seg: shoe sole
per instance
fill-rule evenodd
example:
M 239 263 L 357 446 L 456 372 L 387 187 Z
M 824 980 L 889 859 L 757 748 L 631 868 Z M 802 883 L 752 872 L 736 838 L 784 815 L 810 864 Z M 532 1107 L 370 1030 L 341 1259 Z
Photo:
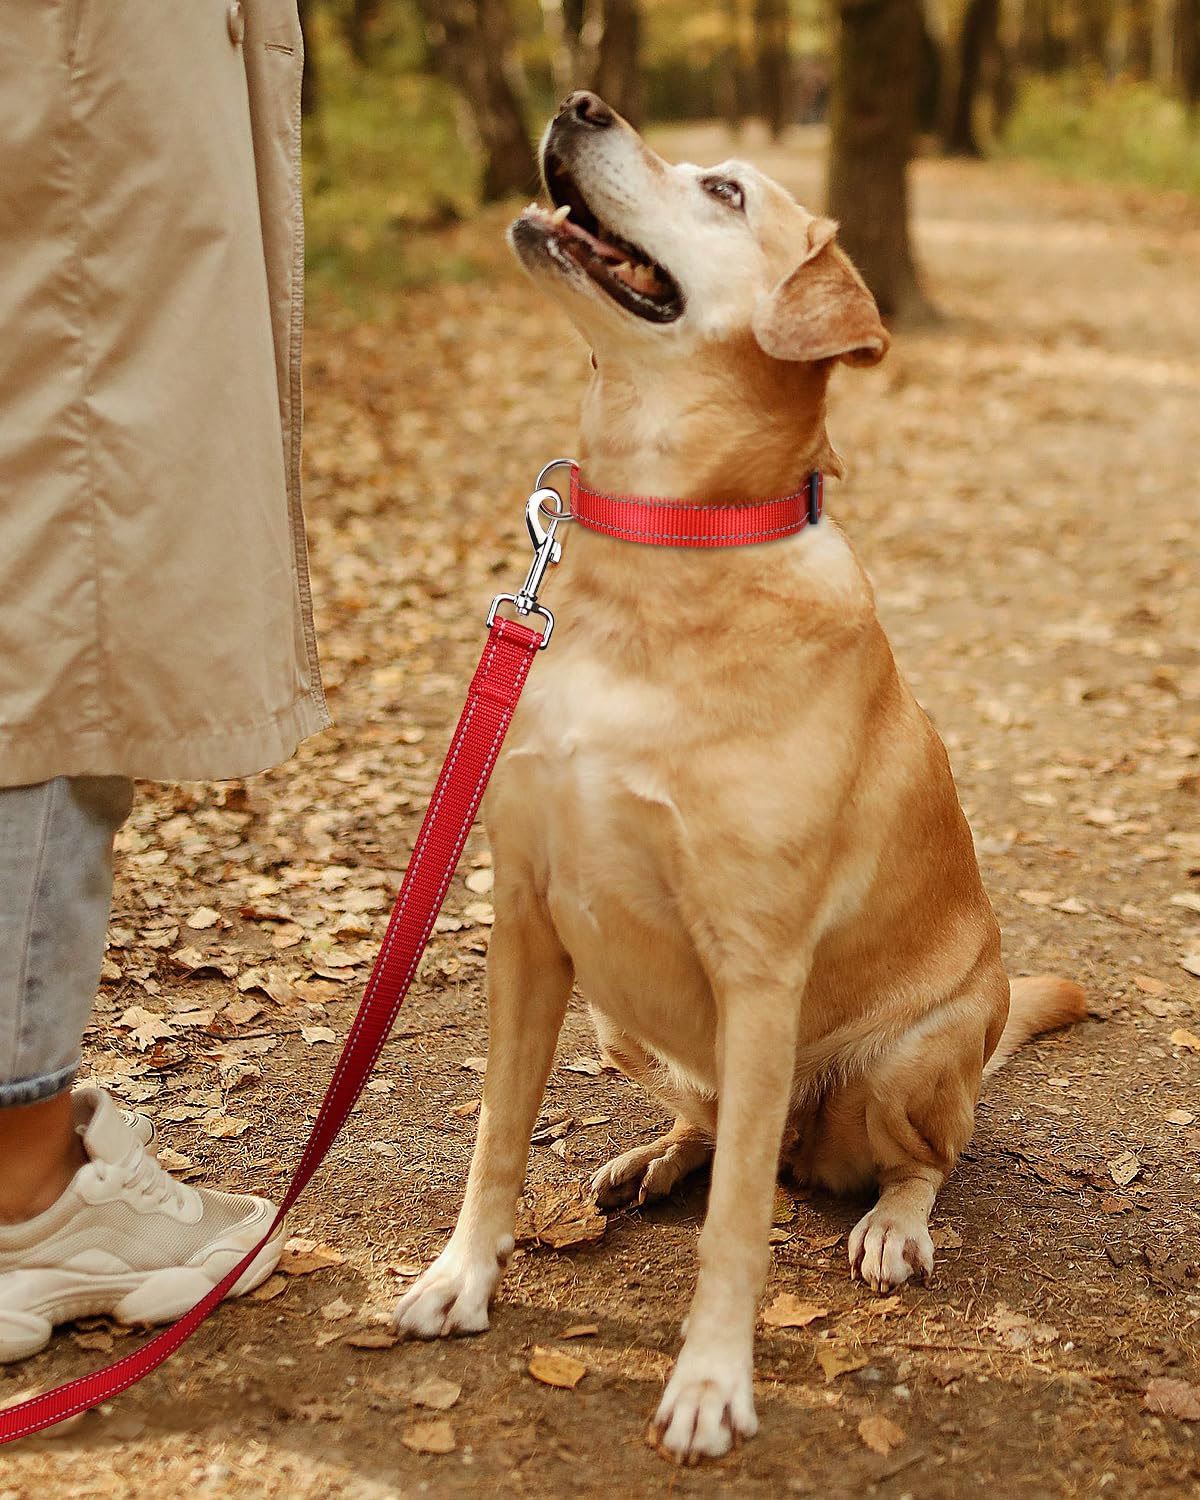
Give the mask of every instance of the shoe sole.
M 25 1359 L 47 1347 L 56 1326 L 84 1317 L 107 1315 L 124 1324 L 149 1326 L 173 1322 L 208 1294 L 231 1266 L 224 1255 L 225 1270 L 196 1267 L 168 1267 L 152 1271 L 109 1275 L 49 1271 L 36 1272 L 39 1296 L 30 1306 L 20 1309 L 0 1308 L 0 1365 Z M 259 1286 L 275 1269 L 282 1253 L 285 1231 L 282 1225 L 227 1294 L 227 1298 L 241 1296 Z

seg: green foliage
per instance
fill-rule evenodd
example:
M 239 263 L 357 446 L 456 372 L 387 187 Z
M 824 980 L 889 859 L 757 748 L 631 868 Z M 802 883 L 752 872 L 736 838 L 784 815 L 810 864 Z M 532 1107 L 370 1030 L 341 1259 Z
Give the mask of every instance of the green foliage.
M 1078 178 L 1138 183 L 1149 187 L 1181 190 L 1200 195 L 1200 121 L 1189 117 L 1182 103 L 1165 97 L 1149 84 L 1126 81 L 1107 83 L 1085 75 L 1070 75 L 1058 78 L 1028 78 L 1022 86 L 1017 106 L 1001 146 L 1005 154 L 1034 159 L 1065 175 Z
M 318 311 L 324 301 L 345 305 L 360 313 L 369 312 L 378 297 L 433 279 L 461 279 L 474 273 L 470 261 L 449 251 L 431 231 L 475 210 L 478 168 L 468 144 L 460 136 L 453 93 L 444 83 L 418 70 L 417 42 L 411 34 L 388 38 L 367 69 L 356 64 L 339 32 L 321 15 L 316 42 L 319 110 L 305 125 L 306 266 L 309 297 Z

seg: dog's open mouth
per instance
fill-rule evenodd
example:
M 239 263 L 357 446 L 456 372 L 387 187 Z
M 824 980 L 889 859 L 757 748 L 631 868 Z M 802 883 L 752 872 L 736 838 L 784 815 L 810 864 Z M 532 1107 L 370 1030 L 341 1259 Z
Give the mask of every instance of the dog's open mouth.
M 527 216 L 536 220 L 545 235 L 547 248 L 554 258 L 565 258 L 580 269 L 619 306 L 646 321 L 669 324 L 682 316 L 685 300 L 681 287 L 664 267 L 651 259 L 643 249 L 623 239 L 601 223 L 587 203 L 571 173 L 553 153 L 547 151 L 543 165 L 546 183 L 555 210 L 551 212 L 532 204 Z

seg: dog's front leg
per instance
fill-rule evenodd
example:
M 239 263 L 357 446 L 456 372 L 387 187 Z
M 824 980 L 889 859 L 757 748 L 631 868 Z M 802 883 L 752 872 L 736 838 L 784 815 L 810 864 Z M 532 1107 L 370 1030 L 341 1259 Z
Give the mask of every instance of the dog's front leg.
M 527 1166 L 531 1133 L 546 1084 L 574 973 L 542 905 L 526 891 L 498 891 L 488 961 L 489 1045 L 479 1128 L 460 1216 L 447 1246 L 398 1304 L 393 1317 L 399 1333 L 423 1339 L 487 1329 L 489 1305 L 512 1251 L 515 1207 Z
M 774 986 L 722 1007 L 718 1043 L 718 1115 L 715 1154 L 707 1218 L 699 1242 L 699 1272 L 683 1346 L 653 1422 L 652 1432 L 664 1453 L 682 1462 L 723 1455 L 738 1437 L 751 1437 L 758 1428 L 753 1397 L 753 1344 L 757 1307 L 769 1263 L 769 1230 L 781 1141 L 791 1090 L 795 1052 L 797 996 L 803 985 L 784 993 Z

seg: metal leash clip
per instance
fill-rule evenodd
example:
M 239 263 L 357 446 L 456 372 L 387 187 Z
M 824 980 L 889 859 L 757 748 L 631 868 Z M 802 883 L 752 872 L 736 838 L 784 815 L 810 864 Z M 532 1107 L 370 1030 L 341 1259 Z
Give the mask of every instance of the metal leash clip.
M 559 467 L 575 468 L 575 460 L 560 457 L 541 469 L 526 505 L 526 523 L 534 550 L 534 558 L 524 583 L 516 594 L 500 593 L 493 599 L 487 618 L 487 627 L 491 629 L 501 603 L 511 603 L 519 616 L 538 615 L 546 622 L 539 649 L 545 649 L 551 638 L 555 621 L 551 611 L 538 603 L 537 596 L 546 572 L 551 565 L 559 563 L 562 553 L 561 543 L 554 538 L 559 522 L 569 521 L 573 517 L 559 492 L 545 484 L 546 476 Z

